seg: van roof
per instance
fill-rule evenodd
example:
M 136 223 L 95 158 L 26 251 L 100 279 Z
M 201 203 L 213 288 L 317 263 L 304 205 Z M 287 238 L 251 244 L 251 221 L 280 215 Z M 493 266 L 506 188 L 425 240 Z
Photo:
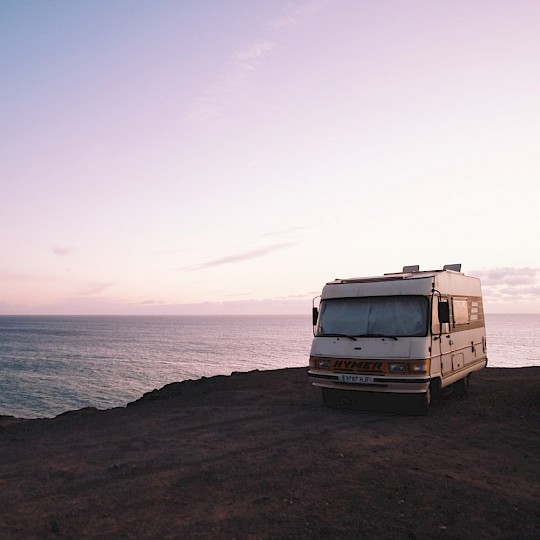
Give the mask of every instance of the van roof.
M 455 274 L 464 275 L 460 270 L 462 265 L 446 265 L 443 269 L 420 271 L 417 266 L 411 267 L 404 267 L 404 271 L 395 273 L 386 273 L 380 276 L 357 277 L 349 278 L 338 278 L 326 284 L 361 283 L 379 281 L 386 281 L 423 278 L 432 277 L 441 272 L 446 272 Z

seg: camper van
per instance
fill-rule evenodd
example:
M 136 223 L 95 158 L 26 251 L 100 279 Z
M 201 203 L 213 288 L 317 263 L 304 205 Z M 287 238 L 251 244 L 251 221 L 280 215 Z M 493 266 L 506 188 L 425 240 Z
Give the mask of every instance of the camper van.
M 326 284 L 313 307 L 314 336 L 311 349 L 308 375 L 315 386 L 321 387 L 324 401 L 329 408 L 347 405 L 351 391 L 400 394 L 410 394 L 409 399 L 416 400 L 421 411 L 427 414 L 431 403 L 440 400 L 442 393 L 451 389 L 461 395 L 467 391 L 470 374 L 487 366 L 487 346 L 480 280 L 462 273 L 460 264 L 445 265 L 442 270 L 420 271 L 419 266 L 405 266 L 402 272 L 385 274 L 381 276 L 337 279 Z

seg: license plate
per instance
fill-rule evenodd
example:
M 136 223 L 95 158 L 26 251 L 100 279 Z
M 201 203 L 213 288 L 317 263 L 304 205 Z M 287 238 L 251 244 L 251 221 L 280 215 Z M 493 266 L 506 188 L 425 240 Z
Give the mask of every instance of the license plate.
M 350 383 L 365 384 L 369 384 L 373 383 L 373 377 L 371 376 L 360 375 L 340 374 L 338 377 L 339 382 Z

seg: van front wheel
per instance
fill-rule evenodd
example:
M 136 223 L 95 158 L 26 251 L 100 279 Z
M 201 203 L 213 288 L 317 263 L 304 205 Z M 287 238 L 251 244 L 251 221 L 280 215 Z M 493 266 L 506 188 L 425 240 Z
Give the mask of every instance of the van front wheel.
M 437 406 L 442 404 L 442 399 L 441 380 L 439 378 L 435 378 L 431 380 L 429 388 L 431 393 L 431 405 Z
M 429 409 L 431 406 L 431 388 L 429 385 L 428 388 L 423 394 L 420 394 L 420 414 L 423 416 L 427 416 L 429 413 Z
M 464 397 L 467 393 L 468 387 L 468 380 L 465 378 L 459 380 L 454 383 L 454 395 L 460 398 Z
M 426 392 L 419 394 L 415 394 L 416 400 L 416 407 L 415 405 L 416 412 L 413 414 L 420 416 L 428 416 L 432 402 L 432 392 L 429 386 Z

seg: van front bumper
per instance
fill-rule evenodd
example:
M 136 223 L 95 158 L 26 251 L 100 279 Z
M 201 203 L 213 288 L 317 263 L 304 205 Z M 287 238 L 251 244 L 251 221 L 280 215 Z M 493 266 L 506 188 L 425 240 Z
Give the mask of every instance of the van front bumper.
M 338 374 L 313 370 L 309 370 L 308 375 L 312 380 L 314 386 L 356 391 L 394 393 L 422 393 L 427 391 L 431 379 L 429 375 L 421 376 L 396 376 L 374 375 L 368 376 L 370 382 L 354 382 L 356 381 L 343 382 L 343 374 Z

